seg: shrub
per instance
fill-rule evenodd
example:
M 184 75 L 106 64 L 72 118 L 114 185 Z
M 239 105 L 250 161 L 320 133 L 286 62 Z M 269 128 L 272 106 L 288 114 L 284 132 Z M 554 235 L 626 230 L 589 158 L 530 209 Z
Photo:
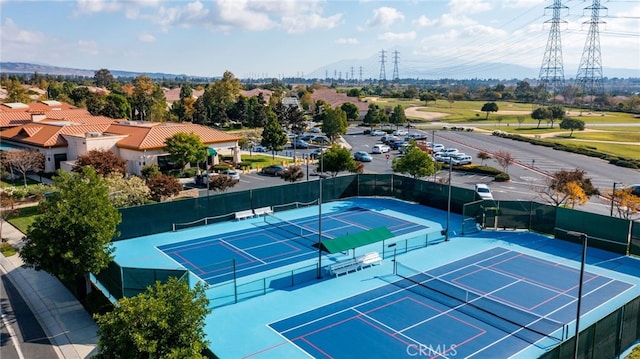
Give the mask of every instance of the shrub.
M 494 177 L 495 181 L 499 181 L 500 182 L 505 181 L 509 181 L 510 180 L 510 176 L 506 173 L 502 172 L 498 174 Z
M 212 166 L 212 170 L 215 172 L 222 172 L 222 171 L 231 169 L 232 167 L 228 165 L 223 164 L 220 164 Z

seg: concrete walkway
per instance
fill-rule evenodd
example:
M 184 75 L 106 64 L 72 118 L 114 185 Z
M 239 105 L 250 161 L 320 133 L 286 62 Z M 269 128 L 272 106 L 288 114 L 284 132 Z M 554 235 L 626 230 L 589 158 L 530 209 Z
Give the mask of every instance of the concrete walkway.
M 91 357 L 95 352 L 97 345 L 97 326 L 89 314 L 79 302 L 58 279 L 46 272 L 23 267 L 23 263 L 19 254 L 8 257 L 0 256 L 0 268 L 2 275 L 7 277 L 16 288 L 38 320 L 52 343 L 59 358 L 69 359 L 86 358 Z M 16 248 L 20 248 L 24 234 L 9 223 L 3 222 L 1 236 Z

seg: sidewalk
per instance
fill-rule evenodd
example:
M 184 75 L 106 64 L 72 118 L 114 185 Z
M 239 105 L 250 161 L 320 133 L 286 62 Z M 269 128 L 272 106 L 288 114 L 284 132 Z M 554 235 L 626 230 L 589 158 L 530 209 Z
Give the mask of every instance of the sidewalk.
M 36 271 L 30 268 L 25 268 L 19 254 L 8 257 L 0 256 L 0 264 L 2 275 L 6 275 L 20 293 L 40 323 L 52 343 L 59 358 L 68 359 L 87 358 L 93 355 L 97 345 L 97 326 L 86 310 L 58 279 L 43 271 Z M 14 247 L 19 248 L 24 234 L 7 222 L 3 222 L 1 236 L 9 241 Z

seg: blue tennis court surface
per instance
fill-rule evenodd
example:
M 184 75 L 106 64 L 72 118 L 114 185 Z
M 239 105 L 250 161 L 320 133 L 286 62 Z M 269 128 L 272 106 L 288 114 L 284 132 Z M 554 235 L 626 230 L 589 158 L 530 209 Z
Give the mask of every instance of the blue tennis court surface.
M 120 266 L 132 268 L 189 269 L 191 286 L 202 280 L 208 284 L 206 291 L 213 311 L 205 320 L 204 330 L 212 352 L 221 358 L 453 358 L 537 358 L 574 333 L 579 275 L 582 246 L 530 232 L 485 230 L 459 236 L 463 217 L 451 213 L 450 228 L 454 229 L 449 241 L 442 241 L 441 231 L 449 220 L 446 211 L 388 198 L 351 198 L 322 204 L 322 242 L 346 235 L 386 226 L 396 237 L 345 252 L 321 253 L 320 279 L 316 275 L 319 257 L 315 244 L 318 237 L 318 206 L 312 206 L 274 213 L 280 220 L 269 217 L 271 224 L 260 218 L 231 221 L 114 242 L 116 260 Z M 580 325 L 584 329 L 640 295 L 640 260 L 589 247 L 587 257 Z M 373 251 L 385 258 L 378 264 L 337 276 L 329 274 L 329 266 Z M 234 268 L 237 277 L 230 281 Z
M 269 326 L 313 358 L 394 358 L 421 354 L 430 357 L 458 357 L 503 358 L 510 357 L 532 345 L 547 348 L 564 340 L 567 330 L 565 324 L 575 319 L 576 303 L 578 287 L 575 282 L 576 269 L 502 248 L 494 248 L 425 272 L 401 266 L 397 271 L 404 279 L 389 278 L 392 283 L 271 324 Z M 629 289 L 632 285 L 600 275 L 585 273 L 583 311 L 587 312 Z
M 160 250 L 201 279 L 211 284 L 232 280 L 235 276 L 240 277 L 317 257 L 317 248 L 319 225 L 318 216 L 310 216 L 288 221 L 284 221 L 272 216 L 265 216 L 265 222 L 258 222 L 251 228 L 158 246 Z M 322 233 L 323 241 L 329 241 L 334 238 L 365 231 L 382 226 L 387 227 L 395 237 L 426 229 L 426 226 L 358 207 L 357 206 L 322 215 Z

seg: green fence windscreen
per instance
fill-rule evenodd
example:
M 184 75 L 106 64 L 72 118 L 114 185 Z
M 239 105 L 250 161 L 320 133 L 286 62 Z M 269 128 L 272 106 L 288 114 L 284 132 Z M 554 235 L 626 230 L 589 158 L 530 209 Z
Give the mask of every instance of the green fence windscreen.
M 560 230 L 556 230 L 554 235 L 559 238 L 577 243 L 581 240 L 575 236 L 567 235 L 566 231 L 574 231 L 588 234 L 589 241 L 588 245 L 616 253 L 627 254 L 629 231 L 629 221 L 618 218 L 586 212 L 572 210 L 560 207 L 557 210 L 556 227 Z
M 631 241 L 629 250 L 630 254 L 640 256 L 640 221 L 634 221 L 633 223 L 632 221 L 631 237 Z
M 145 291 L 149 286 L 153 286 L 157 280 L 163 283 L 167 281 L 169 277 L 184 278 L 188 278 L 188 271 L 184 270 L 152 269 L 138 268 L 122 268 L 123 288 L 123 295 L 126 297 L 134 296 Z

